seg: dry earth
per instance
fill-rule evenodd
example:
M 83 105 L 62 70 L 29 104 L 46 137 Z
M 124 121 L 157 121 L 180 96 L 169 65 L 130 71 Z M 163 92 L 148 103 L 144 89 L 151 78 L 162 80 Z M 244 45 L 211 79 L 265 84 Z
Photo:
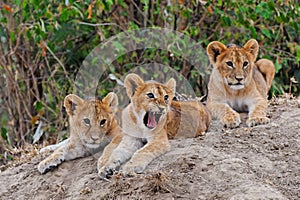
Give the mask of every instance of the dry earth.
M 300 199 L 300 155 L 299 151 L 300 141 L 300 110 L 297 101 L 286 98 L 279 98 L 270 102 L 269 110 L 270 124 L 249 128 L 244 125 L 236 129 L 223 129 L 217 121 L 213 121 L 211 128 L 205 136 L 199 138 L 171 140 L 172 150 L 150 164 L 146 173 L 131 177 L 124 177 L 120 174 L 115 175 L 110 182 L 101 180 L 97 177 L 96 162 L 97 158 L 100 154 L 64 163 L 54 170 L 42 175 L 36 169 L 37 165 L 46 155 L 38 155 L 18 166 L 11 167 L 0 173 L 0 199 L 127 199 L 252 199 Z

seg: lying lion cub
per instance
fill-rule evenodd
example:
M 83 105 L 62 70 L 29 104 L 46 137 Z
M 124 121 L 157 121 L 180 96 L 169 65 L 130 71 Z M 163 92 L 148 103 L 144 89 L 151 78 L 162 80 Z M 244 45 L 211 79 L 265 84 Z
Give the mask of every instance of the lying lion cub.
M 210 115 L 203 105 L 199 102 L 180 102 L 172 101 L 175 94 L 176 82 L 172 77 L 166 84 L 162 84 L 152 81 L 144 82 L 137 74 L 130 74 L 126 76 L 124 83 L 126 90 L 131 102 L 124 110 L 122 114 L 122 128 L 124 133 L 122 141 L 119 145 L 113 152 L 108 161 L 105 165 L 98 164 L 98 173 L 101 178 L 109 178 L 115 171 L 119 169 L 120 165 L 129 160 L 123 168 L 125 173 L 141 173 L 152 160 L 168 151 L 170 147 L 168 138 L 174 138 L 178 132 L 184 133 L 188 136 L 195 136 L 202 135 L 208 129 L 210 122 Z
M 49 146 L 41 149 L 41 153 L 50 150 L 55 150 L 51 155 L 38 164 L 38 169 L 42 174 L 65 161 L 89 155 L 102 149 L 112 140 L 115 142 L 109 144 L 103 154 L 102 159 L 98 162 L 105 163 L 108 159 L 107 155 L 109 156 L 111 152 L 117 145 L 121 139 L 122 135 L 120 127 L 119 127 L 115 118 L 115 113 L 117 109 L 118 103 L 117 95 L 114 93 L 109 93 L 102 101 L 92 98 L 84 100 L 73 94 L 71 94 L 65 97 L 64 104 L 69 117 L 70 129 L 70 138 L 58 144 Z
M 211 42 L 207 48 L 207 53 L 211 62 L 214 67 L 212 71 L 208 87 L 208 95 L 207 106 L 211 113 L 213 118 L 220 119 L 223 125 L 231 128 L 238 127 L 241 122 L 240 116 L 238 112 L 249 112 L 249 117 L 246 123 L 248 126 L 252 126 L 269 123 L 270 119 L 266 117 L 267 107 L 267 94 L 274 78 L 275 70 L 274 64 L 270 60 L 264 59 L 260 59 L 255 63 L 259 49 L 259 45 L 255 39 L 250 39 L 242 48 L 235 45 L 226 46 L 218 41 Z

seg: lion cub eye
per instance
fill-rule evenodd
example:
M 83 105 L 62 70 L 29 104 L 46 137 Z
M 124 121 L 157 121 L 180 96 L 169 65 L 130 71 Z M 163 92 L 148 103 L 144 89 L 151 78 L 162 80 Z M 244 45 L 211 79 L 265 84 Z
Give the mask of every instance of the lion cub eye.
M 147 93 L 146 95 L 150 98 L 154 98 L 154 94 L 152 93 Z
M 88 118 L 84 118 L 83 120 L 85 124 L 90 125 L 90 120 Z
M 225 63 L 228 65 L 226 66 L 230 66 L 228 67 L 233 68 L 233 63 L 231 61 L 229 61 Z
M 169 97 L 167 96 L 169 95 L 165 95 L 164 98 L 165 101 L 167 101 Z
M 105 122 L 106 124 L 106 119 L 104 119 L 100 121 L 100 125 L 101 127 L 104 126 Z
M 246 68 L 248 66 L 248 62 L 246 60 L 243 64 L 243 68 Z

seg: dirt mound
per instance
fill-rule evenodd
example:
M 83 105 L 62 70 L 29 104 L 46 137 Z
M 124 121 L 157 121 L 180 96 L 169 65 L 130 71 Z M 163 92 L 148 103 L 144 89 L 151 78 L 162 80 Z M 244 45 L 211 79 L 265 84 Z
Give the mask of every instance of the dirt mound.
M 299 130 L 300 126 L 300 111 L 296 101 L 290 101 L 286 99 L 280 99 L 272 102 L 269 108 L 269 115 L 272 124 L 249 128 L 245 126 L 235 129 L 223 129 L 217 121 L 213 121 L 211 128 L 205 136 L 192 139 L 180 139 L 171 141 L 172 148 L 170 152 L 152 162 L 145 173 L 131 177 L 125 177 L 121 174 L 115 175 L 110 182 L 101 180 L 97 177 L 96 162 L 100 154 L 63 163 L 58 168 L 41 176 L 35 167 L 42 159 L 43 155 L 38 155 L 31 160 L 19 166 L 8 169 L 0 173 L 0 199 L 138 199 L 300 199 L 300 154 L 299 150 L 300 140 Z

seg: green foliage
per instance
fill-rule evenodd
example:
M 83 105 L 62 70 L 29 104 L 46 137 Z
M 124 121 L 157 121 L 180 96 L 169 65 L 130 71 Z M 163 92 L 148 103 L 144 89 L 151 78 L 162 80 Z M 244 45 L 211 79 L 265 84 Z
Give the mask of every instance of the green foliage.
M 0 6 L 0 37 L 1 41 L 0 52 L 0 81 L 6 86 L 0 89 L 0 113 L 4 116 L 0 118 L 1 136 L 13 146 L 26 141 L 31 142 L 32 136 L 38 125 L 42 120 L 44 132 L 53 134 L 66 129 L 66 117 L 61 111 L 64 97 L 73 91 L 74 80 L 86 56 L 90 54 L 95 47 L 118 33 L 149 27 L 160 27 L 170 29 L 187 35 L 180 40 L 168 42 L 168 35 L 164 38 L 157 38 L 157 43 L 170 42 L 169 49 L 157 49 L 153 47 L 126 53 L 126 41 L 114 42 L 113 44 L 119 56 L 105 72 L 99 80 L 98 89 L 98 95 L 102 96 L 106 94 L 116 86 L 116 82 L 107 78 L 110 72 L 120 79 L 132 69 L 138 66 L 144 66 L 139 69 L 142 74 L 148 74 L 146 64 L 153 63 L 158 63 L 165 66 L 170 66 L 185 77 L 199 96 L 205 94 L 206 83 L 210 70 L 186 61 L 185 56 L 202 49 L 204 51 L 209 42 L 215 40 L 242 45 L 250 38 L 255 38 L 261 46 L 259 57 L 271 59 L 275 63 L 276 75 L 271 92 L 276 95 L 286 92 L 299 93 L 300 71 L 299 67 L 300 57 L 300 8 L 298 4 L 290 0 L 267 1 L 253 0 L 239 1 L 235 0 L 183 1 L 151 1 L 147 0 L 139 1 L 112 0 L 100 1 L 16 0 L 5 0 Z M 164 67 L 161 71 L 152 74 L 152 78 L 156 79 L 161 74 L 173 75 L 168 67 Z M 188 37 L 198 42 L 198 48 L 193 50 L 190 46 Z M 198 63 L 208 58 L 199 56 L 190 59 Z M 293 76 L 296 81 L 290 81 Z
M 6 129 L 2 127 L 1 130 L 1 136 L 3 139 L 7 141 L 8 137 L 7 139 L 7 130 Z

